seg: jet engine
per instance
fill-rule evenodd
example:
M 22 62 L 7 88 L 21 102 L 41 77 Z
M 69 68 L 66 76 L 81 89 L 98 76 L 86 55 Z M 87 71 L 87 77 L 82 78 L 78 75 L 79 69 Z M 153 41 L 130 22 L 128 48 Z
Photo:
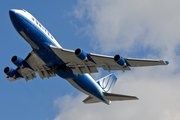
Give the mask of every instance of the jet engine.
M 84 52 L 84 51 L 79 48 L 78 47 L 75 51 L 75 55 L 80 59 L 83 60 L 88 61 L 88 54 Z
M 19 67 L 23 65 L 25 67 L 29 68 L 33 70 L 25 60 L 17 56 L 13 56 L 11 60 L 17 67 Z
M 15 56 L 13 56 L 11 60 L 17 67 L 20 67 L 23 63 L 24 60 L 22 58 Z
M 119 55 L 115 55 L 114 57 L 114 61 L 118 64 L 124 67 L 127 66 L 126 63 L 126 62 L 123 57 Z
M 86 62 L 90 61 L 96 64 L 96 62 L 89 56 L 90 55 L 84 52 L 84 51 L 79 48 L 78 47 L 75 51 L 75 55 L 80 59 Z
M 4 73 L 10 77 L 14 77 L 14 76 L 18 77 L 22 77 L 17 71 L 12 68 L 8 67 L 7 66 L 4 70 Z

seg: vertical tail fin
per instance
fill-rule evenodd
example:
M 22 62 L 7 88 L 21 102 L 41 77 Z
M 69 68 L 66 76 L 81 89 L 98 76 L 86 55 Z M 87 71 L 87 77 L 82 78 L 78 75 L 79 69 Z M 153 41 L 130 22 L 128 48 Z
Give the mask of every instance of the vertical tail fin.
M 113 87 L 117 80 L 117 77 L 113 74 L 109 74 L 111 75 L 108 75 L 98 80 L 97 81 L 97 82 L 101 88 L 102 88 L 104 92 L 109 92 L 107 93 L 111 92 Z

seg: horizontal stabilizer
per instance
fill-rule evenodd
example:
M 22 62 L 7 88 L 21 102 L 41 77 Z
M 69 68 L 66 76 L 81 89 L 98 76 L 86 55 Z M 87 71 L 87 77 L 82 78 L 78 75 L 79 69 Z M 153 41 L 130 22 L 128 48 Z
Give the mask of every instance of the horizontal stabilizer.
M 132 100 L 138 100 L 138 98 L 134 96 L 130 96 L 117 94 L 111 93 L 104 93 L 106 92 L 103 93 L 105 98 L 111 101 L 119 101 Z
M 86 104 L 97 103 L 102 102 L 102 101 L 96 98 L 90 96 L 86 98 L 83 102 Z

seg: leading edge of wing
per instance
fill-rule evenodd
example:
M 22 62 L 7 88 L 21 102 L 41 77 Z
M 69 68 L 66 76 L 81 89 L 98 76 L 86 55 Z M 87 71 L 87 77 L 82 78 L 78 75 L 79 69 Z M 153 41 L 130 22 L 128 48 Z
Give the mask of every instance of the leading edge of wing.
M 77 74 L 88 73 L 93 73 L 98 72 L 97 69 L 97 67 L 101 67 L 105 70 L 111 71 L 112 70 L 130 70 L 129 66 L 125 67 L 119 65 L 115 62 L 113 57 L 111 56 L 100 55 L 91 53 L 87 53 L 88 55 L 92 60 L 91 62 L 91 60 L 85 61 L 87 60 L 82 60 L 76 56 L 74 51 L 72 50 L 65 49 L 59 48 L 52 46 L 50 46 L 51 48 L 59 58 L 63 60 L 66 65 L 70 67 L 73 71 L 73 73 Z
M 65 62 L 67 66 L 70 66 L 75 74 L 89 73 L 93 73 L 97 72 L 96 66 L 97 67 L 101 67 L 105 70 L 108 70 L 109 72 L 112 70 L 120 70 L 124 71 L 127 70 L 131 70 L 130 67 L 136 67 L 151 66 L 162 65 L 166 65 L 170 63 L 168 61 L 158 60 L 152 60 L 140 59 L 122 58 L 126 63 L 127 66 L 123 66 L 118 63 L 115 61 L 113 56 L 109 56 L 96 54 L 92 53 L 87 53 L 88 55 L 94 62 L 90 61 L 92 60 L 86 61 L 82 60 L 78 58 L 75 54 L 75 51 L 61 48 L 53 47 L 55 46 L 50 46 L 53 51 L 54 51 L 57 56 Z

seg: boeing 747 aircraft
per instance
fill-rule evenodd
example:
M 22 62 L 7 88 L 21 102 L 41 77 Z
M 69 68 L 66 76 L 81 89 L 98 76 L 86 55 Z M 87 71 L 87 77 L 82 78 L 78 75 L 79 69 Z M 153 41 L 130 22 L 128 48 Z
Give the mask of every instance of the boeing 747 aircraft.
M 57 75 L 62 78 L 65 79 L 76 88 L 89 96 L 83 101 L 85 104 L 103 102 L 109 105 L 112 101 L 133 100 L 137 100 L 138 98 L 134 96 L 130 96 L 111 93 L 111 91 L 117 79 L 115 75 L 111 74 L 105 77 L 95 81 L 89 74 L 98 72 L 97 68 L 100 67 L 110 72 L 112 70 L 123 70 L 121 71 L 131 70 L 130 67 L 156 66 L 157 65 L 168 65 L 169 61 L 157 60 L 145 60 L 124 58 L 119 55 L 115 55 L 114 57 L 89 53 L 84 52 L 82 49 L 78 48 L 75 51 L 62 48 L 55 39 L 45 27 L 33 16 L 24 9 L 18 10 L 20 9 L 13 9 L 9 11 L 10 18 L 13 25 L 17 32 L 29 43 L 32 48 L 32 50 L 25 59 L 23 59 L 17 56 L 13 56 L 11 60 L 18 67 L 15 69 L 8 67 L 5 68 L 4 71 L 7 76 L 6 78 L 11 82 L 17 80 L 24 78 L 27 81 L 36 78 L 36 74 L 37 72 L 42 79 L 56 76 Z

